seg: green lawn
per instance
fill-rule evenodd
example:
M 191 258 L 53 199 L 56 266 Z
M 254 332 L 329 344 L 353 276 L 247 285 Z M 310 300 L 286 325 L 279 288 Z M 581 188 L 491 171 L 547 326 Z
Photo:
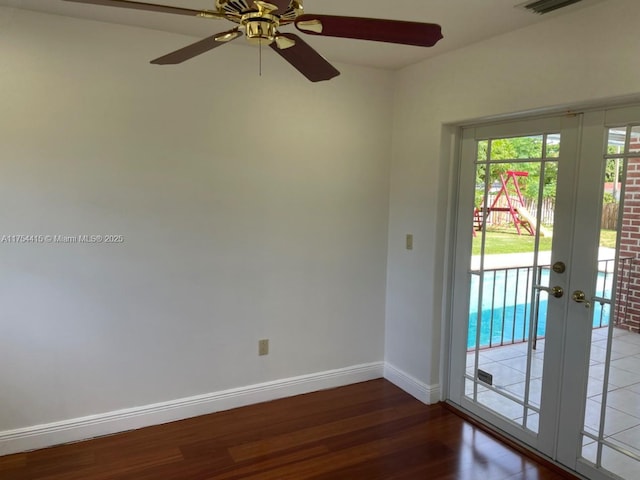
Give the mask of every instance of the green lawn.
M 616 239 L 617 239 L 615 230 L 602 230 L 600 240 L 600 246 L 615 248 L 616 246 Z
M 515 253 L 532 252 L 534 248 L 534 237 L 524 231 L 522 235 L 518 235 L 513 227 L 488 229 L 486 236 L 485 254 L 496 254 Z M 600 245 L 615 248 L 616 238 L 616 232 L 613 230 L 602 230 Z M 539 251 L 546 251 L 551 250 L 552 241 L 552 237 L 540 237 Z M 477 231 L 473 241 L 472 255 L 479 255 L 481 247 L 481 235 Z

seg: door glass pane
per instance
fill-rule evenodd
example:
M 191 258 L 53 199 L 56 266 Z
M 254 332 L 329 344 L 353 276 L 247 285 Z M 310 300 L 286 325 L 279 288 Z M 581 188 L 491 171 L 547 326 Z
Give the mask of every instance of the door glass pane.
M 627 131 L 626 127 L 621 127 L 619 128 L 613 128 L 609 129 L 608 136 L 608 154 L 622 154 L 625 148 Z
M 482 140 L 477 143 L 477 160 L 480 161 L 484 161 L 488 160 L 488 153 L 489 141 L 487 140 Z
M 560 135 L 556 133 L 540 135 L 482 140 L 477 142 L 475 207 L 472 225 L 473 245 L 470 266 L 470 296 L 465 393 L 468 399 L 490 409 L 522 428 L 537 433 L 541 398 L 548 293 L 542 287 L 548 287 L 554 215 L 556 180 L 560 149 Z
M 558 158 L 560 151 L 560 134 L 550 134 L 547 136 L 546 149 L 546 158 Z
M 640 470 L 640 334 L 640 284 L 637 280 L 639 263 L 637 257 L 640 247 L 640 158 L 634 158 L 634 152 L 640 151 L 640 137 L 638 127 L 609 128 L 607 150 L 604 154 L 604 187 L 602 215 L 595 295 L 591 301 L 592 327 L 589 374 L 585 412 L 582 456 L 589 461 L 628 480 L 636 479 Z
M 630 134 L 630 144 L 629 149 L 630 153 L 636 153 L 640 152 L 640 126 L 632 126 Z

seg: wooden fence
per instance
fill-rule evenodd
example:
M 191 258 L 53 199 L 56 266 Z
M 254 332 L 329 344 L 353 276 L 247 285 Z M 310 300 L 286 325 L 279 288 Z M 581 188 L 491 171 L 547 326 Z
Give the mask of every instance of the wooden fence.
M 616 202 L 612 203 L 604 203 L 602 211 L 602 218 L 601 229 L 615 230 L 617 226 L 618 210 L 619 204 Z M 543 226 L 553 226 L 554 214 L 555 200 L 551 198 L 543 199 L 541 217 Z M 509 212 L 492 212 L 489 217 L 487 222 L 489 226 L 497 226 L 506 225 L 513 222 Z M 525 199 L 525 207 L 535 218 L 537 209 L 537 202 L 532 199 Z M 499 207 L 507 207 L 506 201 L 503 196 L 499 202 Z M 516 198 L 511 200 L 514 207 L 520 204 L 519 200 Z M 495 197 L 494 195 L 490 195 L 488 204 L 491 205 Z
M 612 203 L 604 203 L 602 211 L 602 220 L 601 227 L 602 229 L 615 230 L 617 227 L 618 212 L 619 204 L 616 202 Z
M 554 215 L 554 206 L 555 201 L 551 198 L 543 199 L 541 217 L 541 221 L 542 225 L 551 226 L 553 225 Z M 490 214 L 487 222 L 489 226 L 498 226 L 513 223 L 513 221 L 509 212 L 497 212 L 495 211 Z M 525 199 L 525 204 L 524 206 L 529 212 L 535 219 L 538 206 L 536 200 L 532 199 Z M 507 207 L 507 203 L 504 195 L 500 200 L 497 206 L 502 207 Z M 516 198 L 511 198 L 511 201 L 514 208 L 520 206 L 520 201 Z M 488 205 L 492 205 L 496 195 L 490 195 L 488 199 Z

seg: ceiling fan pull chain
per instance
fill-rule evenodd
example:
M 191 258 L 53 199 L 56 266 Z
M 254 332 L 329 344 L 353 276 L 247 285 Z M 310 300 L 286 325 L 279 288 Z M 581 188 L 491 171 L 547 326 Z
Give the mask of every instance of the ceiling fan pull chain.
M 259 45 L 259 75 L 261 78 L 262 74 L 262 40 L 260 40 Z

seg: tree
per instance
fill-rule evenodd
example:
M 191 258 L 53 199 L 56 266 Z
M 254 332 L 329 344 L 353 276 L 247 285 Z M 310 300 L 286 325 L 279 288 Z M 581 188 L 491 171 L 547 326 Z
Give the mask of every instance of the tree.
M 546 158 L 555 160 L 542 161 L 544 142 L 544 136 L 534 136 L 506 138 L 478 141 L 478 160 L 482 162 L 487 160 L 490 154 L 489 168 L 490 172 L 488 180 L 486 176 L 486 163 L 477 164 L 476 183 L 480 190 L 476 192 L 476 204 L 480 203 L 484 193 L 485 183 L 490 190 L 493 185 L 499 184 L 500 175 L 510 170 L 528 172 L 528 177 L 520 177 L 520 186 L 523 197 L 537 200 L 540 188 L 544 189 L 542 193 L 544 198 L 555 198 L 556 191 L 557 167 L 556 159 L 559 155 L 559 143 L 551 140 L 547 136 L 546 151 Z M 509 162 L 509 160 L 525 160 L 527 159 L 537 159 L 533 162 Z M 544 166 L 544 174 L 541 180 L 543 164 Z

